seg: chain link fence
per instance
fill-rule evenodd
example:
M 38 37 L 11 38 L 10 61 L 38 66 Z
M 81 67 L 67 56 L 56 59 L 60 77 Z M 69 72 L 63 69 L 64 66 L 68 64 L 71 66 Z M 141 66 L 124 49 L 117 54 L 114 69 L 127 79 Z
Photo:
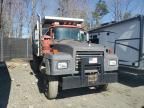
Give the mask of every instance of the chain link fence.
M 0 60 L 2 61 L 9 60 L 15 58 L 20 58 L 24 59 L 28 60 L 26 59 L 31 59 L 32 57 L 32 48 L 31 39 L 27 38 L 14 38 L 2 37 L 1 35 L 0 40 Z

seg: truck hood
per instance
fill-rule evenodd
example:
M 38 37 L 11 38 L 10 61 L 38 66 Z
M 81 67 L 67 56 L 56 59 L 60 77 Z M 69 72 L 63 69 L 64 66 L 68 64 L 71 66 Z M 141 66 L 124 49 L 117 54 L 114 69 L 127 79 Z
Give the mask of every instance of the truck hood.
M 91 44 L 93 43 L 88 44 L 87 42 L 82 42 L 70 40 L 62 40 L 64 41 L 56 42 L 55 41 L 54 48 L 60 51 L 61 52 L 68 53 L 72 55 L 77 51 L 105 51 L 104 48 L 105 50 L 104 46 L 103 46 L 99 44 Z

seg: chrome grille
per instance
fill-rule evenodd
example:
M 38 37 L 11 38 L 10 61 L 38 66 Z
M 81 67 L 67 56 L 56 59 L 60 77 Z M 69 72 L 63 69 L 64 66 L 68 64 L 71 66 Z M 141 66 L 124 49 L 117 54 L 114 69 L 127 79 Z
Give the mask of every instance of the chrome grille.
M 76 54 L 76 60 L 75 58 L 76 64 L 75 62 L 76 66 L 75 64 L 75 70 L 78 71 L 80 70 L 81 66 L 81 58 L 84 57 L 88 57 L 86 58 L 93 57 L 103 57 L 104 53 L 105 52 L 99 51 L 77 51 Z M 87 68 L 90 67 L 88 68 L 92 67 L 99 69 L 100 69 L 100 65 L 98 63 L 97 65 L 93 65 L 89 66 L 91 65 L 85 67 Z M 92 69 L 94 68 L 90 68 Z

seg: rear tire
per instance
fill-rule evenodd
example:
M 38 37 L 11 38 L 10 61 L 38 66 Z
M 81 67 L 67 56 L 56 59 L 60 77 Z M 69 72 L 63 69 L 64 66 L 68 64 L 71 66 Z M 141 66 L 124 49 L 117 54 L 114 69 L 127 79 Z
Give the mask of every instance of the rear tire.
M 53 99 L 57 97 L 58 93 L 58 80 L 55 78 L 50 79 L 52 78 L 50 78 L 47 83 L 47 86 L 46 93 L 45 93 L 47 98 L 49 99 Z

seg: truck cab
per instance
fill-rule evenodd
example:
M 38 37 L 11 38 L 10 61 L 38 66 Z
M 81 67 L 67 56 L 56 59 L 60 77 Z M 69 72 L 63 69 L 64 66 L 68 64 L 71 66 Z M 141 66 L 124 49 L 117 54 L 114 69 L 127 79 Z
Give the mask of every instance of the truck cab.
M 33 52 L 34 60 L 36 63 L 35 67 L 39 69 L 41 73 L 45 76 L 44 81 L 46 86 L 45 91 L 46 96 L 51 99 L 56 98 L 59 92 L 59 87 L 63 90 L 84 87 L 90 87 L 92 86 L 97 87 L 106 88 L 108 83 L 112 83 L 117 81 L 118 57 L 106 47 L 99 44 L 94 44 L 89 42 L 89 34 L 85 31 L 84 31 L 82 27 L 83 19 L 72 18 L 54 17 L 45 16 L 43 20 L 37 24 L 37 27 L 35 27 L 34 32 L 35 32 L 33 36 Z

